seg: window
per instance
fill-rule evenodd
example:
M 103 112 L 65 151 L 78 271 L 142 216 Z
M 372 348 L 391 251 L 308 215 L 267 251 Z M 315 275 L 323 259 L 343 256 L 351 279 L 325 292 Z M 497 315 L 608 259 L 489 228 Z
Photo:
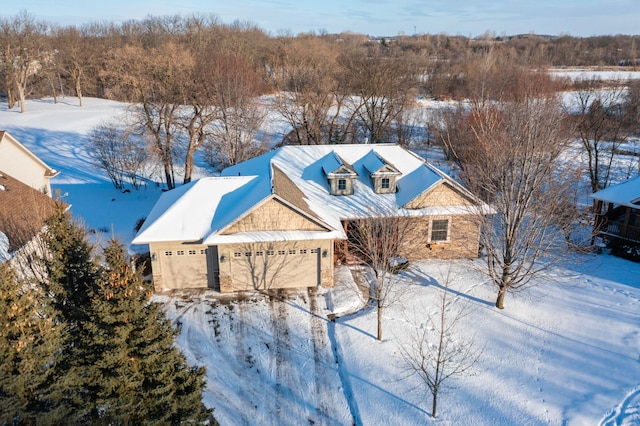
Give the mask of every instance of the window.
M 295 254 L 296 254 L 296 250 L 294 249 L 289 250 L 288 252 L 290 255 Z
M 262 251 L 257 251 L 256 254 L 256 256 L 263 256 L 264 254 L 264 252 Z
M 237 258 L 242 257 L 242 253 L 240 252 L 234 252 L 234 257 Z
M 316 248 L 313 249 L 312 250 L 311 248 L 310 253 L 314 254 L 318 253 L 318 249 Z
M 177 253 L 177 255 L 184 255 L 184 251 L 182 250 L 178 250 Z
M 301 254 L 307 254 L 307 250 L 306 249 L 302 249 L 298 252 Z
M 266 253 L 269 257 L 270 256 L 274 255 L 274 250 L 267 250 Z
M 196 250 L 189 250 L 188 253 L 190 255 L 194 255 L 196 254 Z
M 165 256 L 172 256 L 172 251 L 165 251 Z
M 338 189 L 339 191 L 343 191 L 347 189 L 347 183 L 346 179 L 338 179 Z
M 433 220 L 431 227 L 431 232 L 430 241 L 446 241 L 448 238 L 448 231 L 449 219 L 444 219 L 442 220 Z
M 201 249 L 200 252 L 200 254 L 205 254 L 207 253 L 207 249 Z
M 278 255 L 284 255 L 286 254 L 285 250 L 278 250 Z
M 389 189 L 390 187 L 390 179 L 388 178 L 382 178 L 381 181 L 381 188 L 384 189 Z
M 252 256 L 252 252 L 245 252 L 245 256 L 247 257 L 251 257 Z

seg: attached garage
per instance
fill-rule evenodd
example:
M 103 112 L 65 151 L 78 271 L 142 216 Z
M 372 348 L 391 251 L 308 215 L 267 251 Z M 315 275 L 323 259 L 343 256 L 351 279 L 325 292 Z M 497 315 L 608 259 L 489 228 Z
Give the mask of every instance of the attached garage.
M 263 243 L 242 243 L 219 245 L 219 275 L 220 291 L 224 292 L 244 290 L 266 290 L 276 288 L 295 288 L 325 286 L 332 286 L 333 263 L 332 258 L 332 240 L 294 240 Z

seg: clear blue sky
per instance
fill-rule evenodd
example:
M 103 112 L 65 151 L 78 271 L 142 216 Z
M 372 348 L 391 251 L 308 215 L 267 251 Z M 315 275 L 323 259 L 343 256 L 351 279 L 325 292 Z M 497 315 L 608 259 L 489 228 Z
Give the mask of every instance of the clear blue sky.
M 273 35 L 285 32 L 294 34 L 322 29 L 331 33 L 350 31 L 376 36 L 421 33 L 447 33 L 453 35 L 475 36 L 490 31 L 498 35 L 509 35 L 525 33 L 584 36 L 608 34 L 640 34 L 640 0 L 394 0 L 125 0 L 32 0 L 3 1 L 0 17 L 13 17 L 21 10 L 25 10 L 39 19 L 62 24 L 79 24 L 97 21 L 121 22 L 126 20 L 143 18 L 148 15 L 160 16 L 167 15 L 216 14 L 222 23 L 229 24 L 236 20 L 251 22 Z

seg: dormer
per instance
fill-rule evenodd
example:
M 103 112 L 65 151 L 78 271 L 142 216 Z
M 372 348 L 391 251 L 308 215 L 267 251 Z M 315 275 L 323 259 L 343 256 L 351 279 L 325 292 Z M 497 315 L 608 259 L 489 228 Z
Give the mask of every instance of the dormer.
M 398 169 L 390 163 L 385 160 L 372 150 L 363 158 L 363 165 L 369 174 L 374 192 L 378 194 L 388 194 L 396 192 L 396 183 L 397 177 L 401 175 Z
M 332 151 L 330 154 L 325 157 L 322 166 L 323 171 L 328 180 L 331 195 L 352 195 L 354 192 L 354 185 L 355 181 L 358 176 L 353 167 Z

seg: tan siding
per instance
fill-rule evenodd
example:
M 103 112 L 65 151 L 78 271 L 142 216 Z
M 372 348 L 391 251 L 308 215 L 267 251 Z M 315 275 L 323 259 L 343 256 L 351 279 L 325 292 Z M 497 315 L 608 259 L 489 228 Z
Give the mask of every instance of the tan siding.
M 471 206 L 472 202 L 466 197 L 462 196 L 459 192 L 454 189 L 447 183 L 442 183 L 432 189 L 423 193 L 406 204 L 405 207 L 411 209 L 417 209 L 438 206 Z
M 231 234 L 240 232 L 259 231 L 286 230 L 299 230 L 320 231 L 325 230 L 317 224 L 301 215 L 301 214 L 277 200 L 271 199 L 250 213 L 232 226 L 225 230 L 224 234 Z
M 282 288 L 314 287 L 318 285 L 318 279 L 323 287 L 333 287 L 333 257 L 331 240 L 307 241 L 249 244 L 233 244 L 218 246 L 219 257 L 225 256 L 225 261 L 220 263 L 220 292 L 247 290 L 260 290 Z M 300 253 L 303 249 L 307 253 Z M 321 255 L 326 251 L 326 256 Z M 311 252 L 317 250 L 316 254 Z
M 6 134 L 0 143 L 0 170 L 41 192 L 51 195 L 51 190 L 48 176 L 46 178 L 47 169 L 30 155 L 12 141 Z
M 379 194 L 396 193 L 396 176 L 392 175 L 385 175 L 380 177 L 376 176 L 371 178 L 373 187 L 374 187 L 374 192 Z M 382 178 L 389 178 L 389 188 L 382 188 Z
M 207 275 L 207 265 L 206 254 L 201 254 L 201 250 L 208 249 L 205 245 L 184 244 L 177 242 L 170 243 L 160 243 L 150 244 L 150 251 L 152 258 L 151 262 L 155 288 L 159 291 L 163 289 L 196 288 L 205 288 L 208 286 Z M 195 250 L 195 254 L 189 254 L 189 250 Z M 179 250 L 185 254 L 178 255 Z M 156 260 L 152 260 L 155 253 Z M 167 255 L 166 252 L 171 252 L 171 255 Z
M 354 192 L 354 180 L 356 179 L 346 176 L 348 177 L 343 177 L 329 178 L 328 180 L 330 187 L 330 194 L 338 196 L 343 196 L 352 195 Z M 341 180 L 344 179 L 346 184 L 345 189 L 339 189 L 339 180 Z
M 460 258 L 476 258 L 478 255 L 479 243 L 478 245 L 479 231 L 479 226 L 472 216 L 434 216 L 432 217 L 424 217 L 412 219 L 408 231 L 405 246 L 402 251 L 402 255 L 410 260 L 426 259 L 433 258 L 449 259 Z M 449 228 L 448 242 L 439 245 L 435 248 L 429 248 L 430 224 L 431 220 L 437 220 L 440 219 L 447 219 L 450 221 Z

